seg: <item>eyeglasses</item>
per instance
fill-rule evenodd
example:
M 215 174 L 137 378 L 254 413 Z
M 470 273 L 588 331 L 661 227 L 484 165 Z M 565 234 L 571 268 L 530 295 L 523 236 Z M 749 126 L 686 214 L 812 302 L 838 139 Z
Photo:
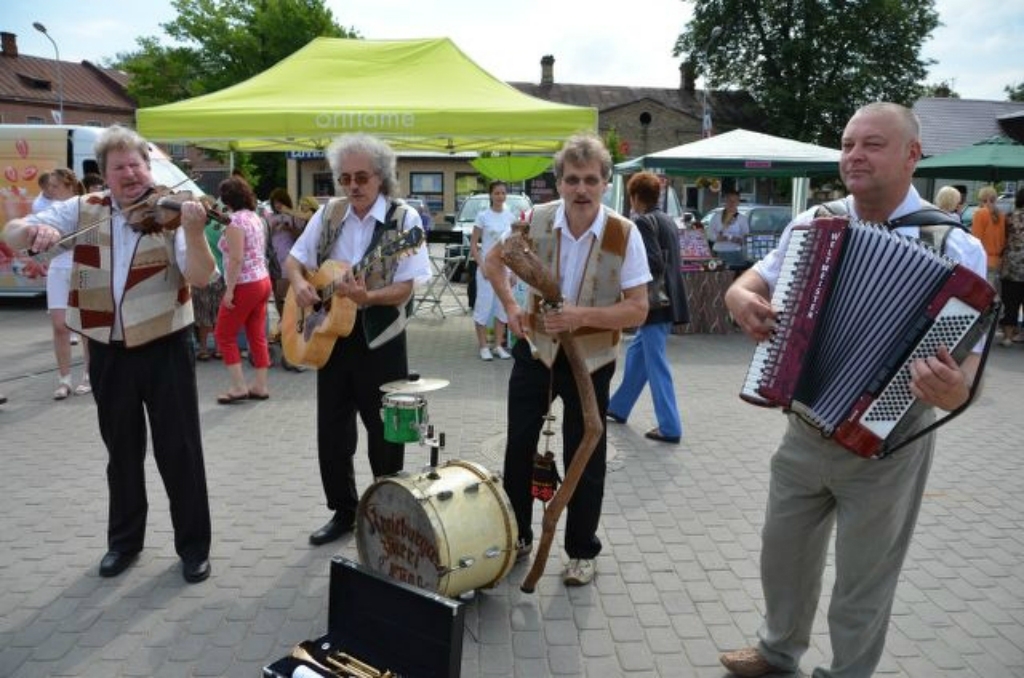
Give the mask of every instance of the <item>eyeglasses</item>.
M 590 187 L 595 187 L 602 183 L 603 179 L 596 175 L 588 175 L 584 177 L 580 177 L 576 175 L 567 175 L 562 178 L 562 181 L 569 186 L 578 186 L 581 182 Z
M 375 174 L 364 172 L 358 172 L 354 174 L 342 173 L 338 179 L 338 184 L 344 187 L 354 183 L 360 186 L 363 186 L 367 184 Z

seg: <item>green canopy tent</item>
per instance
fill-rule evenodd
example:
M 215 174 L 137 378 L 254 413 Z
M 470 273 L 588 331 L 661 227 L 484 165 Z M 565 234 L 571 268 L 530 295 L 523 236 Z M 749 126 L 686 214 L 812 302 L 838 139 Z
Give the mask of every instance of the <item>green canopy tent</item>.
M 1024 179 L 1024 146 L 1004 135 L 995 135 L 970 146 L 927 158 L 918 162 L 914 176 L 937 178 L 988 181 L 993 183 L 999 181 Z
M 140 109 L 137 113 L 138 130 L 150 140 L 186 144 L 222 150 L 271 151 L 324 149 L 339 133 L 366 132 L 382 138 L 396 149 L 455 153 L 475 150 L 485 157 L 494 154 L 551 154 L 574 132 L 597 129 L 596 109 L 557 104 L 527 96 L 481 69 L 448 38 L 386 41 L 318 38 L 282 61 L 244 82 L 216 92 L 175 103 Z

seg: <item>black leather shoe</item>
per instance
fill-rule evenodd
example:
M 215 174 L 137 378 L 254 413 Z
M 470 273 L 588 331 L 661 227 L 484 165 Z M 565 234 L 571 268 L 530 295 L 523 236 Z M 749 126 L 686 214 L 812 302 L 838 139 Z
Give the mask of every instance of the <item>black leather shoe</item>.
M 138 559 L 139 551 L 126 553 L 111 550 L 101 560 L 99 567 L 99 575 L 102 577 L 114 577 L 120 574 Z
M 342 536 L 353 531 L 354 527 L 354 523 L 353 518 L 337 511 L 332 518 L 322 527 L 311 534 L 309 538 L 310 543 L 314 545 L 322 545 L 336 540 Z
M 183 561 L 182 565 L 182 569 L 184 580 L 189 583 L 197 583 L 205 580 L 210 576 L 211 568 L 208 559 L 193 561 Z

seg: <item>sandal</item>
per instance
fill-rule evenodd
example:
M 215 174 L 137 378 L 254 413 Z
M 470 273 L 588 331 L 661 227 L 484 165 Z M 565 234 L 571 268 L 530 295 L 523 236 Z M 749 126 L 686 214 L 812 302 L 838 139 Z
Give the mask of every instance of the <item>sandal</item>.
M 232 394 L 229 392 L 217 395 L 217 403 L 224 405 L 228 405 L 249 399 L 249 394 L 246 393 L 239 395 Z
M 658 428 L 654 428 L 644 434 L 645 437 L 652 440 L 673 444 L 678 444 L 682 438 L 678 436 L 667 436 L 661 433 L 661 432 Z
M 196 355 L 196 360 L 204 362 L 209 361 L 211 356 L 209 352 L 205 350 L 200 350 Z
M 68 398 L 72 394 L 72 390 L 70 385 L 64 383 L 60 383 L 55 391 L 53 395 L 53 400 L 62 400 Z
M 92 391 L 90 382 L 88 380 L 84 380 L 75 387 L 74 392 L 75 395 L 84 395 L 88 394 Z

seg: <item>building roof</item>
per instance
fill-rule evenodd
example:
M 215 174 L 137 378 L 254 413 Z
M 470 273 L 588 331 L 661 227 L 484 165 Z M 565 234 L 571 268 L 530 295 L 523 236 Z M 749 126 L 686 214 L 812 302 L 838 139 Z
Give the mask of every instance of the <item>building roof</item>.
M 925 157 L 938 155 L 966 147 L 1002 132 L 998 122 L 999 117 L 1021 111 L 1023 105 L 1019 102 L 945 98 L 921 98 L 914 104 L 913 109 L 920 119 L 923 151 Z
M 28 104 L 38 104 L 48 102 L 55 106 L 62 91 L 64 107 L 83 107 L 93 109 L 134 110 L 136 104 L 126 93 L 124 87 L 128 77 L 125 73 L 97 66 L 87 61 L 77 63 L 60 61 L 60 74 L 58 78 L 55 60 L 28 56 L 12 57 L 0 57 L 0 92 L 5 100 Z
M 646 99 L 700 120 L 703 108 L 703 90 L 681 88 L 663 88 L 551 83 L 508 82 L 508 84 L 526 94 L 553 102 L 597 108 L 599 114 Z M 762 131 L 765 117 L 753 99 L 747 92 L 725 90 L 719 91 L 708 90 L 708 104 L 714 111 L 715 127 L 723 129 L 740 128 Z
M 120 71 L 99 66 L 88 61 L 77 63 L 19 54 L 14 34 L 4 33 L 3 50 L 0 54 L 0 100 L 31 106 L 43 106 L 57 110 L 61 94 L 65 109 L 71 108 L 133 115 L 137 103 L 127 94 L 125 87 L 130 76 Z

